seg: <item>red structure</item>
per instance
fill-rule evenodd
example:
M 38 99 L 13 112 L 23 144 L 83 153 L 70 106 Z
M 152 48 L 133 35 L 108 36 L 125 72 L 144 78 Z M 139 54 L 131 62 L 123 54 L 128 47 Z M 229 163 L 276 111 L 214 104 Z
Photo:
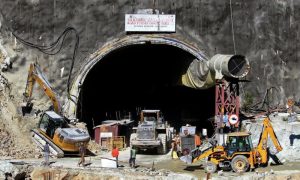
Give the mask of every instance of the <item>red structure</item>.
M 239 97 L 239 90 L 238 79 L 234 79 L 229 81 L 224 80 L 226 79 L 220 79 L 222 80 L 217 80 L 215 90 L 215 113 L 216 117 L 218 117 L 222 120 L 223 120 L 223 116 L 227 113 L 229 117 L 235 114 L 238 118 L 239 120 L 239 110 L 240 106 Z M 238 123 L 234 125 L 236 126 L 234 127 L 238 127 Z
M 119 125 L 115 123 L 111 123 L 113 124 L 107 124 L 99 125 L 95 127 L 94 128 L 95 138 L 95 142 L 99 144 L 101 144 L 100 139 L 101 139 L 101 135 L 106 135 L 105 137 L 109 137 L 107 136 L 107 134 L 108 136 L 110 132 L 111 134 L 111 136 L 110 135 L 111 138 L 119 135 L 118 133 L 119 129 Z
M 122 148 L 127 144 L 129 144 L 129 138 L 133 124 L 133 121 L 132 121 L 128 119 L 123 119 L 125 120 L 107 120 L 103 121 L 101 125 L 94 127 L 94 134 L 95 142 L 99 144 L 103 148 L 108 148 L 108 149 L 112 147 L 111 140 L 113 140 L 113 142 L 117 147 Z

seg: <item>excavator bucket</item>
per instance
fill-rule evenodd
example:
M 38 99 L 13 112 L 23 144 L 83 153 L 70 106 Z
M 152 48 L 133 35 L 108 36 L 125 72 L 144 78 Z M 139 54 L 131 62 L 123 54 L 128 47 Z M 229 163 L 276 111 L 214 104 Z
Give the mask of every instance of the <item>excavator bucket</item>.
M 24 116 L 26 115 L 24 114 L 28 114 L 31 113 L 33 105 L 33 103 L 31 102 L 26 102 L 28 103 L 24 103 L 21 107 L 23 117 Z

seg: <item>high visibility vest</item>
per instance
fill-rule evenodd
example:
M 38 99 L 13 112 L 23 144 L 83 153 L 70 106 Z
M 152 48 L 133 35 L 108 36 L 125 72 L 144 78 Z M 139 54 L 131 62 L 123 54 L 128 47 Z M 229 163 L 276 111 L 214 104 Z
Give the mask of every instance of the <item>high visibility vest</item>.
M 196 135 L 195 136 L 195 146 L 200 146 L 201 145 L 201 141 L 200 136 Z
M 118 148 L 116 148 L 112 150 L 112 157 L 118 157 L 119 153 Z

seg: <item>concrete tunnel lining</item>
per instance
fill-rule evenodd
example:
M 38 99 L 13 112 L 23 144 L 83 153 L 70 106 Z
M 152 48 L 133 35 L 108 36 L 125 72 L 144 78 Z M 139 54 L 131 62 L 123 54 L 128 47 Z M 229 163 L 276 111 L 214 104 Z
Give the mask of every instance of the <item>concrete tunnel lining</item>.
M 174 48 L 170 51 L 182 51 L 182 53 L 186 53 L 186 56 L 190 56 L 190 60 L 199 58 L 200 61 L 206 61 L 207 59 L 203 52 L 197 48 L 191 45 L 186 43 L 183 41 L 170 36 L 171 35 L 145 35 L 133 36 L 131 35 L 111 42 L 107 44 L 102 48 L 93 54 L 91 56 L 82 67 L 77 75 L 72 87 L 71 94 L 76 97 L 76 100 L 79 101 L 80 99 L 79 94 L 80 96 L 81 89 L 89 75 L 92 70 L 99 64 L 104 61 L 104 59 L 112 55 L 125 48 L 133 47 L 139 47 L 145 45 L 166 47 L 168 46 Z M 78 108 L 83 108 L 73 104 L 73 109 L 71 112 L 69 108 L 69 117 L 78 117 Z M 186 89 L 182 89 L 179 88 L 171 90 L 173 91 L 183 92 L 188 94 L 197 92 L 188 88 Z M 209 90 L 205 93 L 209 92 L 213 97 L 213 91 Z M 72 104 L 69 100 L 69 105 Z M 98 121 L 96 125 L 99 123 Z

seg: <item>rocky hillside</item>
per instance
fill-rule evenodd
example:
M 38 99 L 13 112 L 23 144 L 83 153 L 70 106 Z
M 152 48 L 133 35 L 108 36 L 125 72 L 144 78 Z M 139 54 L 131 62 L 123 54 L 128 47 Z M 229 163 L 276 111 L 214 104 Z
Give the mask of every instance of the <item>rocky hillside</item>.
M 75 27 L 80 35 L 80 44 L 77 59 L 77 64 L 109 40 L 124 34 L 124 13 L 135 13 L 140 9 L 154 8 L 165 14 L 176 14 L 176 31 L 184 37 L 204 48 L 210 56 L 216 53 L 230 54 L 234 53 L 247 55 L 253 70 L 248 78 L 252 82 L 243 85 L 241 94 L 247 92 L 258 100 L 262 98 L 267 88 L 274 86 L 278 89 L 274 94 L 274 101 L 284 103 L 287 97 L 300 98 L 299 83 L 298 59 L 300 55 L 299 47 L 300 1 L 292 0 L 269 0 L 263 1 L 229 0 L 225 1 L 213 0 L 187 0 L 183 1 L 167 0 L 154 1 L 150 0 L 145 1 L 127 0 L 118 1 L 114 0 L 93 1 L 75 0 L 57 0 L 51 1 L 29 0 L 2 0 L 0 6 L 1 15 L 0 20 L 1 35 L 2 39 L 1 43 L 5 48 L 14 46 L 14 51 L 9 53 L 16 65 L 12 73 L 22 74 L 22 69 L 26 69 L 29 61 L 41 61 L 51 80 L 62 93 L 65 89 L 66 77 L 59 78 L 60 68 L 65 67 L 66 73 L 70 66 L 71 49 L 73 45 L 72 39 L 68 38 L 67 46 L 56 56 L 46 56 L 39 52 L 15 43 L 10 31 L 13 31 L 21 37 L 31 42 L 42 44 L 48 44 L 56 39 L 65 28 L 69 26 Z

